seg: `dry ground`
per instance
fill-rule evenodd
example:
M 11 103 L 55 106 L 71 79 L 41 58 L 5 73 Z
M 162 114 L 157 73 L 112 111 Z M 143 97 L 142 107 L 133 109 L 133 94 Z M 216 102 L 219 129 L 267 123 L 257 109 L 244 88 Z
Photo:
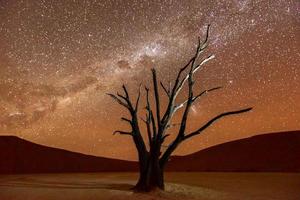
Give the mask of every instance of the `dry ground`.
M 192 173 L 166 173 L 166 192 L 157 191 L 150 193 L 141 194 L 133 193 L 130 189 L 134 184 L 137 177 L 136 173 L 92 173 L 70 174 L 45 174 L 23 175 L 0 175 L 0 200 L 86 200 L 130 200 L 140 199 L 145 200 L 179 199 L 220 200 L 272 200 L 300 200 L 300 174 L 284 173 Z

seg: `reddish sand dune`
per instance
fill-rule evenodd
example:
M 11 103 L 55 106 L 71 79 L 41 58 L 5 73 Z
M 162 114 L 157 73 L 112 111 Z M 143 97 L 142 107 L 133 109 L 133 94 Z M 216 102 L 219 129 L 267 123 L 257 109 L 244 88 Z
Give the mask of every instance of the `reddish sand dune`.
M 290 132 L 286 132 L 265 134 L 243 139 L 217 145 L 187 156 L 174 156 L 169 163 L 168 168 L 174 171 L 241 171 L 245 171 L 290 172 L 300 172 L 300 131 L 292 131 Z
M 14 136 L 0 136 L 0 173 L 44 173 L 67 172 L 85 172 L 108 171 L 132 171 L 136 170 L 136 163 L 134 162 L 112 159 L 93 156 L 73 152 L 61 149 L 53 148 L 36 144 L 19 138 Z
M 209 148 L 187 156 L 176 156 L 172 157 L 167 167 L 167 171 L 262 171 L 269 172 L 273 171 L 288 172 L 300 172 L 300 131 L 294 131 L 292 132 L 287 132 L 267 134 L 247 138 L 226 143 Z M 119 160 L 97 157 L 39 145 L 13 136 L 0 136 L 0 173 L 42 173 L 65 172 L 91 172 L 114 171 L 137 171 L 137 163 L 128 161 Z

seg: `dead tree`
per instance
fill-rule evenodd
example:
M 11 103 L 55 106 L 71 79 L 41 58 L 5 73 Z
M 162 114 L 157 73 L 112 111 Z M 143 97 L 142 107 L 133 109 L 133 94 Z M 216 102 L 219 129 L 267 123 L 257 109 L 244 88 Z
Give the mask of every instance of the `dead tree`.
M 246 112 L 251 110 L 253 108 L 248 108 L 234 111 L 226 112 L 220 114 L 210 120 L 205 124 L 199 128 L 191 132 L 187 133 L 186 129 L 188 116 L 192 105 L 202 96 L 210 92 L 221 88 L 222 87 L 217 87 L 202 91 L 198 94 L 194 94 L 193 89 L 195 81 L 193 76 L 205 63 L 214 58 L 214 54 L 204 58 L 200 58 L 208 45 L 209 25 L 207 28 L 205 39 L 202 43 L 199 38 L 197 47 L 194 55 L 185 66 L 180 69 L 178 73 L 175 81 L 170 89 L 167 89 L 160 81 L 161 90 L 166 94 L 168 101 L 163 115 L 161 109 L 160 96 L 156 70 L 152 68 L 152 77 L 155 108 L 152 108 L 149 95 L 150 89 L 145 86 L 146 102 L 146 119 L 141 119 L 138 116 L 138 110 L 141 93 L 140 88 L 135 102 L 133 102 L 129 95 L 128 91 L 125 85 L 123 85 L 124 94 L 107 94 L 110 96 L 121 105 L 125 107 L 129 112 L 131 117 L 129 119 L 122 117 L 122 120 L 130 124 L 131 128 L 131 131 L 124 131 L 118 130 L 114 132 L 123 135 L 128 135 L 132 137 L 138 153 L 139 167 L 139 179 L 135 187 L 136 191 L 149 191 L 155 189 L 155 188 L 164 189 L 164 177 L 163 175 L 165 166 L 174 150 L 183 142 L 196 136 L 201 133 L 212 124 L 223 117 Z M 182 114 L 181 121 L 174 140 L 168 145 L 164 152 L 161 152 L 163 143 L 170 133 L 167 133 L 167 129 L 172 126 L 171 122 L 174 115 L 179 109 L 184 109 Z M 186 100 L 178 104 L 176 100 L 178 96 L 182 91 L 183 85 L 187 85 L 188 89 L 188 94 Z M 139 123 L 141 120 L 145 123 L 147 132 L 147 144 L 146 144 L 141 132 Z

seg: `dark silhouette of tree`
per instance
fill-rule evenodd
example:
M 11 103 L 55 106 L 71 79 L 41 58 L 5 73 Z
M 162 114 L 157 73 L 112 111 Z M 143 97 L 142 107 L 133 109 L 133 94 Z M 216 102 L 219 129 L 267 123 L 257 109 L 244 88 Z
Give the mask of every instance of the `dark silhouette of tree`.
M 165 166 L 174 150 L 184 141 L 188 140 L 201 133 L 212 124 L 219 119 L 226 116 L 247 112 L 253 108 L 248 108 L 239 110 L 221 113 L 196 130 L 188 133 L 186 131 L 187 120 L 191 106 L 202 96 L 210 92 L 221 88 L 222 87 L 217 87 L 202 91 L 198 94 L 194 94 L 193 89 L 195 81 L 193 76 L 205 63 L 214 58 L 214 54 L 203 59 L 200 58 L 204 51 L 208 47 L 209 28 L 208 24 L 205 39 L 202 43 L 200 39 L 198 39 L 198 44 L 194 55 L 185 66 L 182 67 L 179 71 L 173 86 L 167 89 L 161 81 L 160 86 L 168 98 L 168 102 L 163 115 L 161 111 L 160 96 L 157 77 L 155 69 L 152 69 L 152 80 L 153 84 L 155 108 L 152 108 L 149 96 L 150 89 L 145 86 L 146 102 L 146 119 L 138 118 L 138 110 L 141 93 L 140 89 L 139 89 L 136 101 L 133 102 L 128 93 L 128 91 L 125 85 L 123 85 L 124 94 L 107 94 L 110 96 L 121 105 L 125 107 L 129 111 L 131 118 L 129 119 L 122 117 L 122 120 L 129 123 L 132 130 L 127 132 L 119 130 L 115 131 L 114 134 L 118 133 L 122 135 L 128 135 L 132 137 L 138 153 L 139 165 L 139 179 L 134 189 L 138 191 L 149 191 L 155 189 L 155 188 L 164 189 L 164 177 L 163 175 Z M 174 125 L 171 122 L 174 115 L 179 109 L 184 109 L 183 112 L 176 137 L 167 147 L 165 151 L 161 152 L 163 144 L 170 133 L 167 133 L 167 129 Z M 188 88 L 188 94 L 186 100 L 179 104 L 175 103 L 177 98 L 181 92 L 185 84 Z M 149 147 L 148 149 L 142 136 L 140 128 L 139 121 L 143 121 L 146 126 Z

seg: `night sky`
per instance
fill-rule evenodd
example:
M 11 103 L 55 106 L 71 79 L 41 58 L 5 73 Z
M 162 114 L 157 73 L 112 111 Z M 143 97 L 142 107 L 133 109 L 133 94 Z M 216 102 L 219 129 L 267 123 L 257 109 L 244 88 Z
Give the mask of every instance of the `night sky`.
M 152 66 L 157 69 L 159 78 L 167 84 L 169 80 L 174 80 L 177 70 L 186 63 L 193 54 L 198 36 L 204 36 L 207 24 L 211 24 L 210 41 L 206 54 L 213 53 L 216 57 L 196 73 L 196 92 L 222 85 L 222 89 L 209 93 L 194 105 L 189 119 L 188 130 L 195 130 L 212 117 L 222 112 L 249 107 L 254 108 L 251 112 L 230 116 L 219 121 L 198 136 L 179 147 L 177 154 L 187 154 L 209 146 L 236 139 L 264 133 L 300 129 L 300 2 L 296 0 L 222 0 L 218 1 L 202 0 L 67 0 L 0 0 L 0 135 L 15 135 L 37 143 L 95 155 L 128 159 L 135 159 L 135 149 L 130 137 L 111 134 L 116 129 L 129 129 L 119 118 L 128 114 L 104 93 L 121 91 L 121 86 L 124 82 L 130 89 L 130 95 L 136 95 L 139 83 L 150 85 Z M 178 100 L 185 99 L 183 94 Z M 176 128 L 169 130 L 175 133 Z

